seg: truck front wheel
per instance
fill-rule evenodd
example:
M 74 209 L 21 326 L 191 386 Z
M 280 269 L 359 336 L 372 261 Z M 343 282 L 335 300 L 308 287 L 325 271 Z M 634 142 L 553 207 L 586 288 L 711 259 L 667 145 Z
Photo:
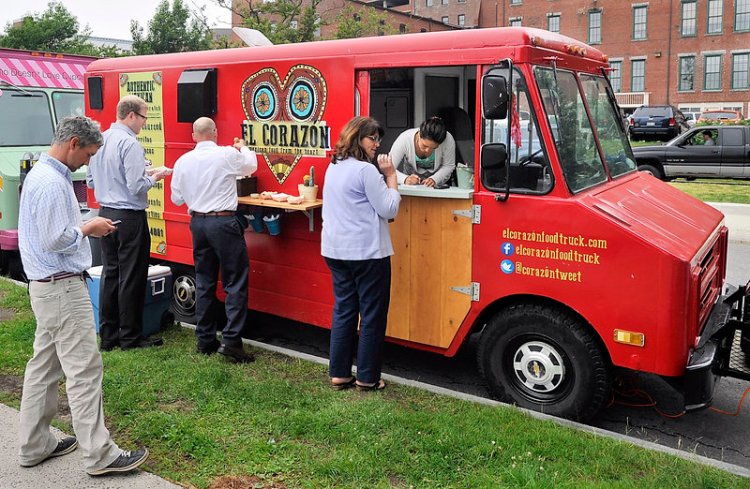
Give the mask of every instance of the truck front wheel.
M 584 421 L 594 416 L 609 399 L 611 384 L 609 361 L 594 335 L 579 319 L 568 313 L 543 305 L 516 305 L 498 313 L 489 323 L 482 337 L 478 352 L 480 368 L 488 382 L 491 394 L 500 400 L 526 408 L 557 416 Z

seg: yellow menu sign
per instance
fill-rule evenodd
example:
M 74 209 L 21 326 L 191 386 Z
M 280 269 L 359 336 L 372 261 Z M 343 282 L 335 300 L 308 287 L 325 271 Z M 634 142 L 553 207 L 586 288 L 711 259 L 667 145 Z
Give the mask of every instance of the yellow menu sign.
M 161 71 L 151 72 L 124 73 L 119 76 L 120 98 L 129 95 L 136 95 L 146 101 L 148 108 L 148 119 L 141 131 L 136 137 L 144 149 L 146 157 L 153 167 L 162 167 L 165 163 L 163 109 L 163 94 L 162 75 Z M 164 189 L 164 181 L 160 181 L 149 190 L 147 214 L 151 239 L 151 253 L 166 254 L 166 229 L 163 217 L 165 196 Z

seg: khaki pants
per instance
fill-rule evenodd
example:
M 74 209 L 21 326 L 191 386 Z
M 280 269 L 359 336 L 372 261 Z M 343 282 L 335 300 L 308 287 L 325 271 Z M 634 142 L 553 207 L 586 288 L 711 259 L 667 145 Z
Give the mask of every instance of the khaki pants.
M 66 376 L 66 390 L 72 417 L 73 428 L 83 452 L 83 458 L 86 470 L 95 470 L 109 466 L 122 452 L 111 439 L 104 422 L 102 395 L 103 364 L 97 345 L 93 319 L 93 311 L 84 280 L 74 277 L 46 283 L 32 281 L 29 286 L 31 305 L 37 320 L 33 355 L 26 367 L 20 414 L 20 464 L 25 465 L 34 465 L 49 456 L 57 445 L 57 440 L 50 430 L 50 423 L 57 411 L 59 382 L 62 376 Z

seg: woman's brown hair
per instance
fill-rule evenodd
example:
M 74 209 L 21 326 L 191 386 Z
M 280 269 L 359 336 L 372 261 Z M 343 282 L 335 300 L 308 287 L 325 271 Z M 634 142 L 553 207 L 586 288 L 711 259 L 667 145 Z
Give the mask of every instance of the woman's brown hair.
M 331 160 L 331 164 L 335 164 L 339 161 L 351 157 L 361 161 L 369 161 L 367 154 L 360 144 L 360 140 L 365 137 L 378 135 L 381 139 L 385 131 L 376 120 L 370 117 L 353 117 L 342 129 L 338 141 L 334 148 L 334 153 Z

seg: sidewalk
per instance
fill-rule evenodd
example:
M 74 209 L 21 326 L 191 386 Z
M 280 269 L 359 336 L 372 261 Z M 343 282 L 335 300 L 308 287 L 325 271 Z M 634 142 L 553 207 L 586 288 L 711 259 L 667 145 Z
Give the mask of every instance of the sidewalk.
M 19 414 L 16 410 L 0 403 L 0 428 L 2 432 L 0 447 L 0 488 L 5 489 L 148 489 L 179 489 L 180 487 L 145 471 L 137 470 L 130 473 L 96 477 L 89 476 L 84 469 L 80 447 L 71 454 L 50 459 L 33 468 L 20 467 L 18 460 Z M 60 437 L 60 431 L 54 430 Z
M 708 202 L 709 205 L 724 213 L 726 219 L 725 223 L 729 229 L 729 238 L 731 242 L 750 243 L 750 205 L 746 204 L 722 203 L 714 203 Z

